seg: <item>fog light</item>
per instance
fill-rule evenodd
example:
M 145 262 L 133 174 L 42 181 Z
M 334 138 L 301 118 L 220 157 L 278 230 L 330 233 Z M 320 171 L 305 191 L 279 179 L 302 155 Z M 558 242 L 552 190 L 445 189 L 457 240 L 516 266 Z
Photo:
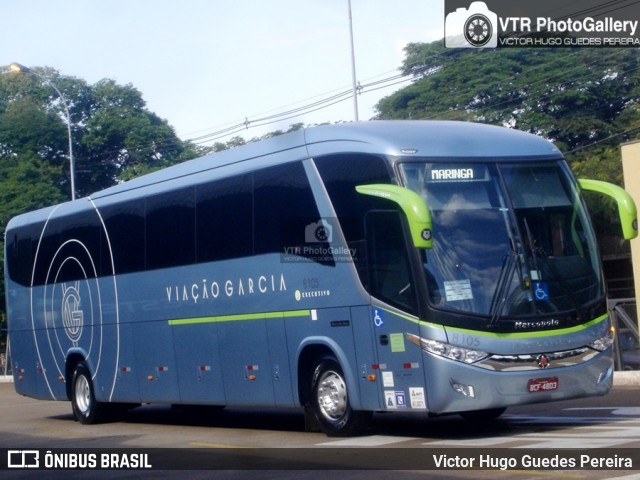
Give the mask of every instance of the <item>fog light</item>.
M 471 385 L 466 385 L 458 383 L 453 383 L 452 381 L 451 385 L 454 390 L 455 391 L 460 394 L 466 397 L 473 398 L 475 398 L 475 391 L 473 386 Z

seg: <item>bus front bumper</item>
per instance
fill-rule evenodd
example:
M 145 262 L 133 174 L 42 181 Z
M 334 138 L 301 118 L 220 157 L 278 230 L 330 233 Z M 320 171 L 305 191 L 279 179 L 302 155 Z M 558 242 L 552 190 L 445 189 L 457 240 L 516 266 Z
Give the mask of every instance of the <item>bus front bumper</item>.
M 428 411 L 438 414 L 489 409 L 602 395 L 607 394 L 612 387 L 614 366 L 611 347 L 603 352 L 599 352 L 588 360 L 576 365 L 557 367 L 543 365 L 524 370 L 508 371 L 492 370 L 455 361 L 424 352 Z

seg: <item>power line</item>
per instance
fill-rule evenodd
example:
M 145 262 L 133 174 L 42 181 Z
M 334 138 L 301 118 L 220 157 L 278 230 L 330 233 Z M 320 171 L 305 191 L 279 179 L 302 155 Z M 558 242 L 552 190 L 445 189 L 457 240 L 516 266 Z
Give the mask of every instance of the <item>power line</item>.
M 266 112 L 261 116 L 229 124 L 218 130 L 186 140 L 195 144 L 207 144 L 223 138 L 235 135 L 255 127 L 261 127 L 295 118 L 321 110 L 343 102 L 349 99 L 352 93 L 351 88 L 345 88 L 325 97 L 300 106 L 295 106 L 299 101 L 288 105 L 295 107 L 279 112 L 275 109 Z M 557 86 L 564 88 L 573 83 L 580 81 L 589 81 L 590 76 L 596 81 L 602 72 L 590 69 L 600 60 L 596 59 L 586 64 L 577 64 L 572 70 L 563 70 L 562 75 L 569 78 Z M 384 88 L 416 80 L 415 76 L 399 73 L 379 79 L 382 74 L 373 77 L 371 81 L 360 85 L 361 93 L 369 93 Z M 494 108 L 516 101 L 511 95 L 517 94 L 520 88 L 516 88 L 509 91 L 501 92 L 499 96 L 484 104 L 483 108 Z M 557 79 L 559 74 L 554 74 L 537 79 L 528 86 L 538 83 L 548 83 Z M 620 69 L 637 60 L 635 58 L 609 67 L 615 69 Z M 528 74 L 542 68 L 550 68 L 550 63 L 545 63 L 527 71 Z M 577 115 L 587 113 L 603 107 L 588 109 L 583 109 L 573 114 Z M 573 72 L 586 67 L 585 73 L 580 76 L 572 76 Z M 551 64 L 551 68 L 556 65 L 566 61 L 566 56 Z M 619 71 L 622 75 L 639 68 L 634 66 L 635 67 Z M 448 55 L 449 52 L 445 51 L 428 59 L 430 60 L 442 55 Z M 438 114 L 423 116 L 422 118 L 437 118 Z M 619 50 L 615 53 L 624 56 L 624 50 Z M 109 152 L 103 152 L 100 157 L 107 156 Z M 574 51 L 570 53 L 577 56 L 579 51 Z M 606 141 L 605 138 L 591 145 Z M 544 95 L 548 97 L 551 93 Z
M 353 88 L 345 89 L 330 97 L 292 109 L 273 114 L 269 116 L 252 119 L 245 116 L 245 120 L 231 125 L 225 128 L 187 140 L 197 144 L 205 144 L 232 135 L 239 133 L 250 128 L 264 126 L 305 115 L 337 104 L 349 98 L 353 93 Z M 630 3 L 626 0 L 610 0 L 603 4 L 593 7 L 579 10 L 571 14 L 560 17 L 558 19 L 589 14 L 600 16 L 639 3 L 640 0 L 634 0 Z M 377 81 L 358 85 L 358 94 L 367 93 L 399 84 L 412 81 L 411 76 L 400 73 Z M 416 64 L 426 64 L 427 61 L 446 56 L 459 54 L 459 52 L 449 52 L 445 50 L 417 62 Z M 405 65 L 405 69 L 414 67 L 412 65 Z M 543 67 L 548 69 L 548 64 Z M 537 68 L 543 68 L 542 64 Z M 508 103 L 514 100 L 507 100 Z
M 188 139 L 191 143 L 204 145 L 226 137 L 233 136 L 252 128 L 262 127 L 316 112 L 348 100 L 353 92 L 347 87 L 329 92 L 327 97 L 317 99 L 320 95 L 310 98 L 311 102 L 298 106 L 299 101 L 288 105 L 293 108 L 278 112 L 278 109 L 273 109 L 255 118 L 247 118 L 243 121 L 228 124 L 221 128 L 209 133 Z M 558 76 L 567 77 L 566 81 L 559 82 L 556 87 L 564 89 L 572 83 L 581 82 L 598 81 L 604 71 L 591 68 L 601 60 L 595 59 L 588 63 L 578 63 L 571 69 L 563 70 L 561 74 L 555 74 L 543 76 L 527 86 L 561 80 Z M 360 85 L 361 93 L 370 93 L 377 90 L 408 82 L 416 81 L 416 75 L 395 74 L 380 78 L 383 74 L 372 77 L 370 81 Z M 483 105 L 484 108 L 494 108 L 517 101 L 518 92 L 523 87 L 517 87 L 511 90 L 502 92 Z M 620 74 L 626 74 L 640 67 L 635 66 L 638 58 L 634 58 L 608 67 Z M 565 56 L 550 64 L 546 63 L 525 71 L 529 74 L 543 68 L 548 69 L 567 61 Z M 575 116 L 592 112 L 605 107 L 580 109 L 573 114 Z M 427 59 L 432 60 L 440 56 L 449 56 L 449 51 L 444 51 Z M 623 57 L 628 53 L 624 50 L 617 50 L 612 56 L 618 55 Z M 577 77 L 573 74 L 581 69 L 585 69 L 585 73 Z M 439 113 L 421 117 L 424 118 L 437 118 Z M 108 156 L 110 152 L 102 152 L 98 157 L 102 158 Z M 608 139 L 602 139 L 588 146 L 592 146 L 603 142 Z M 572 50 L 570 55 L 578 55 L 580 51 Z M 547 93 L 543 98 L 547 98 L 553 93 Z M 630 64 L 634 64 L 632 68 L 625 68 Z M 417 80 L 424 79 L 420 75 Z M 164 145 L 156 142 L 158 146 Z M 619 135 L 631 132 L 623 132 Z
M 589 144 L 580 146 L 575 148 L 570 151 L 566 152 L 567 154 L 571 154 L 600 144 L 615 138 L 629 134 L 640 130 L 640 125 L 637 125 L 624 131 L 619 133 L 613 134 L 607 137 L 591 143 Z
M 236 134 L 253 127 L 261 127 L 291 119 L 312 113 L 335 105 L 351 98 L 353 92 L 350 88 L 342 90 L 335 94 L 325 98 L 291 109 L 269 115 L 256 118 L 252 118 L 246 117 L 244 121 L 240 121 L 224 128 L 196 137 L 187 140 L 193 143 L 198 144 L 208 143 L 232 135 Z M 358 91 L 360 95 L 399 84 L 415 80 L 402 74 L 396 74 L 385 78 L 358 85 Z

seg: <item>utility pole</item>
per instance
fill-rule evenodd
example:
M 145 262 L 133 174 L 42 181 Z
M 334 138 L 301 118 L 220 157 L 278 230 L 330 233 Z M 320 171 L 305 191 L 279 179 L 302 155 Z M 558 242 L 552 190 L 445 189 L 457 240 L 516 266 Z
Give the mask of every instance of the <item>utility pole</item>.
M 357 121 L 359 120 L 358 109 L 358 103 L 357 98 L 358 90 L 356 76 L 355 52 L 354 47 L 353 26 L 352 17 L 351 0 L 348 0 L 348 10 L 349 24 L 350 38 L 351 56 L 352 78 L 353 97 L 354 109 L 354 120 Z

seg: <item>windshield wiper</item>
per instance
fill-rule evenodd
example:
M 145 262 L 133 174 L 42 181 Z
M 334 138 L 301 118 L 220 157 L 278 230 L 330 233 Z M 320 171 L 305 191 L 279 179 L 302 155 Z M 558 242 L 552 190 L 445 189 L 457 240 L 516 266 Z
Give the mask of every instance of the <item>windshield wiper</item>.
M 568 296 L 576 311 L 577 319 L 581 320 L 584 315 L 580 304 L 576 297 L 574 292 L 567 284 L 564 278 L 555 266 L 555 264 L 543 248 L 536 247 L 527 219 L 523 218 L 526 231 L 528 244 L 535 269 L 537 273 L 537 281 L 542 283 L 542 270 L 541 270 L 538 262 L 539 258 L 545 260 L 545 265 L 547 266 L 553 277 Z M 536 311 L 539 309 L 536 305 Z
M 497 325 L 502 315 L 502 311 L 507 301 L 506 295 L 510 285 L 512 276 L 517 264 L 519 256 L 513 245 L 511 251 L 504 258 L 501 270 L 491 304 L 490 312 L 492 312 L 492 316 L 488 324 L 489 328 Z

